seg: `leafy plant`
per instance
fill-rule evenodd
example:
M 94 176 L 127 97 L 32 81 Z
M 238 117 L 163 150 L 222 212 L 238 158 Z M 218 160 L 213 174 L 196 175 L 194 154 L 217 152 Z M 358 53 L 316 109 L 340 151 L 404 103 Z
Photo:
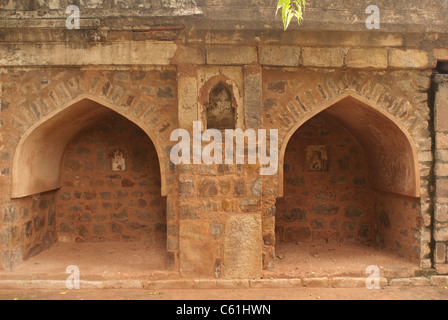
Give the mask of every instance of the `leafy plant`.
M 282 14 L 282 18 L 284 29 L 285 30 L 287 29 L 292 19 L 296 18 L 299 25 L 303 19 L 303 15 L 305 8 L 306 0 L 279 0 L 277 7 L 276 16 L 281 8 Z

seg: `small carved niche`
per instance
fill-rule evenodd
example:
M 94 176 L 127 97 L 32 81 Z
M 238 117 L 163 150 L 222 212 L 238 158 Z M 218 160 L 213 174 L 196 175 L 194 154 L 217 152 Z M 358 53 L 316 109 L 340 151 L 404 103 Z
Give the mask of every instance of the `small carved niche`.
M 235 125 L 236 121 L 235 116 L 235 107 L 232 103 L 232 94 L 228 87 L 220 83 L 213 88 L 210 92 L 209 97 L 209 102 L 206 107 L 207 123 L 207 129 L 235 129 Z
M 328 155 L 327 146 L 323 145 L 319 145 L 321 146 L 308 146 L 306 149 L 306 169 L 309 171 L 328 171 Z
M 113 171 L 125 171 L 126 169 L 126 161 L 122 150 L 117 149 L 110 155 L 111 161 L 112 172 Z

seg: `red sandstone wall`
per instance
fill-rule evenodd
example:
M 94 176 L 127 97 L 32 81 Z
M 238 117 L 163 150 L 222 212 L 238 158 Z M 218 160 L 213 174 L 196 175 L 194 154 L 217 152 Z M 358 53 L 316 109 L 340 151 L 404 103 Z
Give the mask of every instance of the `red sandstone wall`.
M 161 196 L 160 183 L 160 172 L 157 154 L 153 144 L 144 132 L 131 122 L 111 111 L 107 117 L 93 126 L 81 132 L 68 146 L 62 163 L 62 188 L 58 191 L 57 207 L 57 232 L 59 240 L 65 241 L 154 240 L 165 241 L 166 235 L 166 200 Z M 124 171 L 112 171 L 112 158 L 116 150 L 123 152 L 126 167 Z
M 420 230 L 423 223 L 420 213 L 421 209 L 419 199 L 390 193 L 377 192 L 377 200 L 375 204 L 375 211 L 377 223 L 377 235 L 376 239 L 379 245 L 387 250 L 413 261 L 418 261 L 420 254 Z
M 285 181 L 284 197 L 277 200 L 276 227 L 276 240 L 289 242 L 318 240 L 362 240 L 366 241 L 375 239 L 374 207 L 374 198 L 368 185 L 366 160 L 362 148 L 353 136 L 342 126 L 329 116 L 318 115 L 303 125 L 292 137 L 287 146 L 284 165 Z M 323 145 L 327 147 L 328 155 L 328 171 L 309 171 L 306 167 L 306 147 Z
M 285 160 L 285 196 L 277 200 L 276 227 L 276 241 L 292 242 L 317 240 L 362 241 L 373 241 L 380 247 L 411 260 L 416 261 L 420 255 L 419 233 L 422 223 L 419 199 L 375 190 L 370 187 L 368 181 L 368 166 L 362 146 L 356 141 L 355 137 L 336 121 L 324 112 L 305 123 L 292 137 L 287 146 Z M 326 145 L 328 150 L 328 171 L 309 171 L 306 166 L 306 148 L 311 145 Z

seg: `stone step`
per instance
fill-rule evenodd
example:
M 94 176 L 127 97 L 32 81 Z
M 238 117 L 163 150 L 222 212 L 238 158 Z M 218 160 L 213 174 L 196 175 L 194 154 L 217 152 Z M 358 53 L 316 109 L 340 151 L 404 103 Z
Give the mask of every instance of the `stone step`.
M 366 287 L 366 282 L 367 278 L 351 277 L 315 277 L 317 278 L 274 279 L 194 279 L 154 280 L 130 279 L 112 279 L 99 281 L 91 280 L 80 280 L 80 289 L 149 289 L 153 290 L 174 289 L 225 289 L 290 288 L 309 287 L 320 288 L 359 288 Z M 3 279 L 0 279 L 0 289 L 54 289 L 67 290 L 66 280 L 60 279 Z M 436 275 L 428 277 L 392 278 L 379 278 L 379 289 L 389 286 L 394 287 L 425 286 L 448 286 L 448 275 Z

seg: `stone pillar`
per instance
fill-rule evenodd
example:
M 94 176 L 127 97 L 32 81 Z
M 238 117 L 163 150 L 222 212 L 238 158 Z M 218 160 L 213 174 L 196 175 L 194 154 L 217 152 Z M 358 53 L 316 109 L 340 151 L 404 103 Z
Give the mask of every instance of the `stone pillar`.
M 436 269 L 439 274 L 448 274 L 447 248 L 448 242 L 448 75 L 437 75 L 435 79 L 437 89 L 435 99 L 435 188 L 436 186 L 435 199 L 434 228 L 433 232 L 435 244 L 434 261 Z
M 245 65 L 244 68 L 244 113 L 246 128 L 262 128 L 262 71 L 260 65 Z
M 177 165 L 179 181 L 178 192 L 178 230 L 179 266 L 181 275 L 212 278 L 260 278 L 263 266 L 263 223 L 262 180 L 259 174 L 260 165 L 256 164 L 206 164 L 192 163 Z M 180 127 L 188 131 L 193 142 L 193 128 L 192 124 L 193 120 L 203 121 L 207 97 L 215 85 L 221 82 L 231 87 L 237 115 L 236 127 L 243 130 L 250 128 L 261 128 L 261 68 L 257 66 L 198 67 L 191 65 L 187 66 L 178 66 L 179 118 Z M 206 146 L 208 142 L 202 142 L 202 147 Z

